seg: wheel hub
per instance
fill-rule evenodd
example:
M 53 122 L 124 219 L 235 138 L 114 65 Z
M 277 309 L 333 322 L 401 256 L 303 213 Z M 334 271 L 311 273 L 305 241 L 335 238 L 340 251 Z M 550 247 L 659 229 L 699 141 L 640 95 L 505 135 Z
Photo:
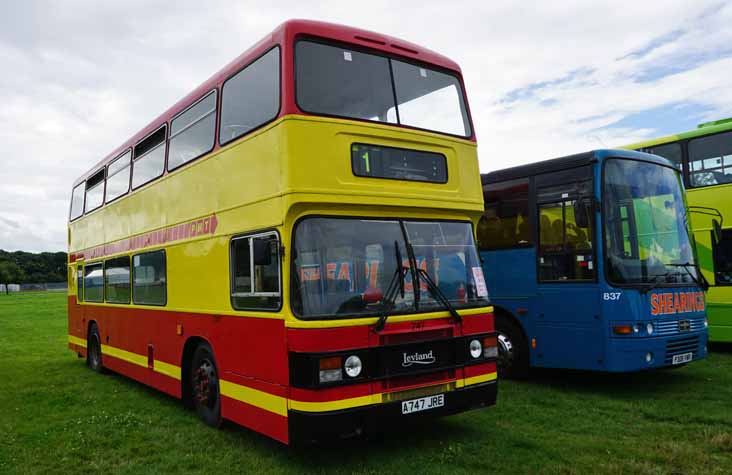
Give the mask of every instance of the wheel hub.
M 211 407 L 215 403 L 216 397 L 216 376 L 214 366 L 208 361 L 204 361 L 195 371 L 193 381 L 194 398 L 199 404 Z
M 504 368 L 508 368 L 512 365 L 514 357 L 514 348 L 513 344 L 508 336 L 502 333 L 498 333 L 498 366 Z

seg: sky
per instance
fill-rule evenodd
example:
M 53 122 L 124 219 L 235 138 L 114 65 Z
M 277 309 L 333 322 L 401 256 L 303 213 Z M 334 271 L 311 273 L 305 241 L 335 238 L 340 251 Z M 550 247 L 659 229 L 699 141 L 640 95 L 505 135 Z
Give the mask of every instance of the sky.
M 599 148 L 611 147 L 693 128 L 699 123 L 731 116 L 732 88 L 728 87 L 732 61 L 732 2 L 675 0 L 655 1 L 556 0 L 552 2 L 478 1 L 332 1 L 310 2 L 282 0 L 276 2 L 214 1 L 41 1 L 25 0 L 21 2 L 2 2 L 0 9 L 0 139 L 0 250 L 65 251 L 68 205 L 73 181 L 150 121 L 286 19 L 304 18 L 335 22 L 389 34 L 442 53 L 461 65 L 475 126 L 482 172 Z

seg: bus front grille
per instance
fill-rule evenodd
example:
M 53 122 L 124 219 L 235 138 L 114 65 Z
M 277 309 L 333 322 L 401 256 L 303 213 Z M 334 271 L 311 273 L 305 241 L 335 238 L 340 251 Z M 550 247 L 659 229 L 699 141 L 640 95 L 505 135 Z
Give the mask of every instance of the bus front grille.
M 705 316 L 699 316 L 683 319 L 678 319 L 662 320 L 656 323 L 656 336 L 666 336 L 699 331 L 704 329 L 704 324 Z
M 699 335 L 670 340 L 667 342 L 666 347 L 665 364 L 672 364 L 673 356 L 691 352 L 694 358 L 696 358 L 698 354 L 699 340 Z

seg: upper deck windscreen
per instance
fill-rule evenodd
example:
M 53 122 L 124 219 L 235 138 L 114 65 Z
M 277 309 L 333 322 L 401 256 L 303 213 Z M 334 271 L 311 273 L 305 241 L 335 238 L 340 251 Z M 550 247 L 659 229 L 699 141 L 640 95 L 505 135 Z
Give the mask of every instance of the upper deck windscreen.
M 465 137 L 472 135 L 463 93 L 459 80 L 455 76 L 439 71 L 374 54 L 360 52 L 343 47 L 327 45 L 310 41 L 299 41 L 296 45 L 296 93 L 299 107 L 306 112 L 402 125 Z

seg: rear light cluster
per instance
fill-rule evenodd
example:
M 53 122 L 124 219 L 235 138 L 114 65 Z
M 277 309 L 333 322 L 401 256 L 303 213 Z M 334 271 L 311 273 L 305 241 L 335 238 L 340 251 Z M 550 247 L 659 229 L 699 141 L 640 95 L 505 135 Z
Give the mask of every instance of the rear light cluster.
M 323 383 L 338 382 L 344 380 L 344 375 L 349 378 L 357 378 L 362 372 L 363 368 L 363 364 L 360 357 L 356 355 L 351 355 L 346 358 L 339 356 L 326 357 L 319 360 L 319 383 Z
M 472 339 L 469 343 L 469 352 L 472 359 L 489 358 L 494 358 L 498 357 L 497 336 L 487 336 L 487 337 Z

